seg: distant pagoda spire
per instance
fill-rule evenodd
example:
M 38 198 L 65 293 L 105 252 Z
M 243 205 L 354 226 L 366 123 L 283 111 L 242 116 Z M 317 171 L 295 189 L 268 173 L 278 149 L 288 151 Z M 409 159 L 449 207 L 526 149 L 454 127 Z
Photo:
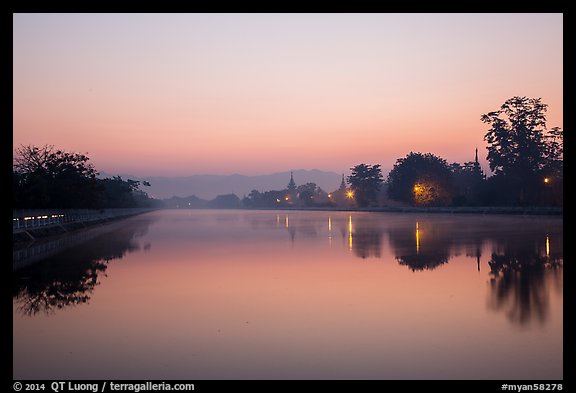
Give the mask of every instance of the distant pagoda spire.
M 344 174 L 342 174 L 342 178 L 341 183 L 339 189 L 340 190 L 346 190 L 347 187 L 346 186 Z
M 473 166 L 474 173 L 480 178 L 484 179 L 485 177 L 485 175 L 479 163 L 478 156 L 478 149 L 476 146 L 475 153 L 475 160 Z
M 297 191 L 296 190 L 296 184 L 293 178 L 293 171 L 291 171 L 290 180 L 287 186 L 287 190 L 291 192 Z

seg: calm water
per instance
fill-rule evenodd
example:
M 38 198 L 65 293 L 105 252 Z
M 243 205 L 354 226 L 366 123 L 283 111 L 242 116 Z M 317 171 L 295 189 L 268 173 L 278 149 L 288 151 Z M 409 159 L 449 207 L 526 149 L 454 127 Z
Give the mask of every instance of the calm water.
M 124 220 L 14 273 L 13 296 L 13 378 L 78 379 L 245 379 L 562 379 L 563 339 L 563 233 L 562 218 L 336 212 L 252 211 L 199 211 L 165 210 Z

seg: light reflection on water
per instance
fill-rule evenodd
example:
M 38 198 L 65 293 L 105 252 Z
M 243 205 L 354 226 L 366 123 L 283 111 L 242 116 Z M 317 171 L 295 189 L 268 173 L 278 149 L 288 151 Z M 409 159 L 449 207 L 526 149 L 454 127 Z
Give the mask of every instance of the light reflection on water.
M 426 379 L 562 379 L 562 292 L 563 234 L 561 218 L 335 212 L 266 211 L 173 211 L 158 211 L 129 219 L 102 235 L 13 273 L 14 325 L 14 378 L 173 378 L 196 379 L 210 378 Z

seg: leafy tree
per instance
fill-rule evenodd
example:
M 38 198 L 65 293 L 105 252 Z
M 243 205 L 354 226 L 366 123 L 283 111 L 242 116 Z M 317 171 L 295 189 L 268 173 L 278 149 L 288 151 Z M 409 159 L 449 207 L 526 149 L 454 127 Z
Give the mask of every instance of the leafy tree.
M 45 171 L 50 156 L 54 151 L 54 147 L 50 145 L 46 145 L 42 147 L 38 147 L 31 145 L 22 145 L 16 149 L 13 158 L 13 171 L 23 174 L 32 173 L 40 171 Z
M 101 180 L 101 184 L 103 185 L 104 191 L 102 206 L 107 208 L 114 207 L 123 208 L 136 207 L 135 194 L 139 189 L 139 182 L 131 179 L 124 180 L 119 176 L 114 176 L 111 178 L 106 178 Z
M 210 201 L 208 203 L 208 207 L 214 208 L 225 209 L 232 209 L 239 208 L 241 203 L 240 199 L 234 194 L 227 194 L 223 195 L 219 195 Z
M 317 191 L 317 187 L 316 183 L 308 182 L 308 183 L 298 186 L 296 190 L 299 199 L 304 205 L 309 206 L 313 204 L 313 199 Z
M 292 206 L 294 201 L 291 198 L 291 193 L 290 195 L 286 189 L 284 190 L 273 190 L 262 192 L 256 190 L 252 190 L 249 195 L 242 200 L 242 204 L 246 207 L 253 208 L 265 207 L 274 208 Z
M 451 169 L 445 160 L 430 153 L 417 153 L 411 152 L 406 157 L 398 159 L 394 165 L 387 178 L 388 190 L 388 196 L 392 199 L 420 206 L 446 205 L 452 202 L 453 190 L 453 181 Z
M 546 127 L 546 117 L 547 105 L 539 99 L 515 96 L 505 101 L 497 111 L 490 112 L 481 116 L 481 120 L 491 127 L 483 138 L 489 143 L 487 159 L 496 176 L 506 177 L 509 186 L 500 191 L 508 194 L 510 203 L 524 205 L 537 203 L 545 183 L 544 179 L 550 176 L 554 176 L 558 179 L 562 179 L 563 133 L 557 126 L 548 131 Z
M 546 149 L 544 134 L 546 127 L 546 120 L 545 113 L 548 107 L 538 99 L 519 97 L 513 97 L 506 101 L 499 110 L 482 115 L 481 120 L 491 126 L 484 138 L 489 143 L 487 159 L 495 175 L 505 174 L 522 176 L 531 175 L 544 166 Z
M 372 203 L 376 203 L 383 180 L 383 178 L 379 164 L 373 165 L 360 164 L 351 168 L 352 172 L 348 178 L 348 182 L 351 186 L 354 198 L 360 207 L 365 207 Z
M 449 166 L 452 173 L 455 193 L 453 200 L 453 205 L 479 205 L 480 203 L 479 195 L 484 184 L 485 176 L 479 164 L 477 159 L 474 161 L 465 162 L 464 164 L 454 163 Z
M 262 193 L 255 189 L 253 189 L 249 194 L 242 199 L 242 203 L 244 207 L 252 208 L 260 206 L 262 198 Z
M 98 173 L 89 161 L 89 157 L 83 154 L 67 152 L 57 149 L 50 145 L 39 147 L 28 145 L 16 149 L 13 160 L 13 208 L 86 208 L 151 206 L 153 201 L 147 194 L 139 189 L 139 182 L 134 180 L 123 180 L 119 177 L 100 179 L 96 177 Z M 149 186 L 149 182 L 144 183 Z
M 553 127 L 548 132 L 546 139 L 545 164 L 543 170 L 546 176 L 553 176 L 563 178 L 563 130 L 558 127 Z
M 53 146 L 47 145 L 40 147 L 29 145 L 16 149 L 13 162 L 13 170 L 15 181 L 19 188 L 17 192 L 21 199 L 16 202 L 15 207 L 53 208 L 91 208 L 97 206 L 102 190 L 96 178 L 97 172 L 86 155 L 56 150 Z

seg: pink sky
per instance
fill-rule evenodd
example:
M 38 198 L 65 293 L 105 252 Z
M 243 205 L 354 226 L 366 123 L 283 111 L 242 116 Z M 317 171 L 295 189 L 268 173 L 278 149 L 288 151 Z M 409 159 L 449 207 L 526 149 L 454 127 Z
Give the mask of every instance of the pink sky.
M 563 14 L 15 14 L 13 32 L 13 147 L 23 144 L 51 145 L 70 151 L 87 153 L 98 170 L 110 173 L 127 173 L 135 175 L 262 174 L 293 169 L 322 169 L 342 173 L 358 163 L 382 164 L 385 176 L 395 161 L 411 151 L 431 152 L 456 163 L 472 160 L 477 146 L 484 166 L 486 126 L 479 120 L 482 114 L 496 109 L 511 96 L 541 97 L 549 106 L 548 127 L 563 126 Z

